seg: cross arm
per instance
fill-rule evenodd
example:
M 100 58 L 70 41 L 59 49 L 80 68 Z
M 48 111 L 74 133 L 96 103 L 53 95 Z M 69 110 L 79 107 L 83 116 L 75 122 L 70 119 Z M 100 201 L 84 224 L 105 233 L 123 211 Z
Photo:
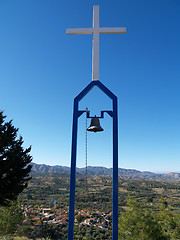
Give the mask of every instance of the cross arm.
M 74 28 L 72 29 L 67 29 L 66 32 L 67 35 L 82 34 L 92 34 L 93 33 L 93 29 L 91 28 Z
M 112 28 L 104 27 L 100 28 L 102 27 L 99 28 L 99 33 L 126 33 L 126 27 L 110 27 Z

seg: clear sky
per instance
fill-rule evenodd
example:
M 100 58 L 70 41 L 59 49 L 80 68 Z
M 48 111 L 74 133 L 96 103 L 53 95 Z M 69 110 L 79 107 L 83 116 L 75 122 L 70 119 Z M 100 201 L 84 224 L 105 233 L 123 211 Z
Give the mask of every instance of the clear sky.
M 92 35 L 66 35 L 66 28 L 76 28 L 92 27 L 93 5 L 100 5 L 100 27 L 127 27 L 127 34 L 106 34 L 100 35 L 100 81 L 112 91 L 118 98 L 119 150 L 119 167 L 158 172 L 180 172 L 180 13 L 180 0 L 174 0 L 80 0 L 0 0 L 0 108 L 9 119 L 13 119 L 13 124 L 17 127 L 24 140 L 24 147 L 32 146 L 33 162 L 51 165 L 59 165 L 70 166 L 73 105 L 73 98 L 91 82 L 92 56 Z M 112 167 L 112 119 L 106 115 L 101 124 L 105 131 L 101 133 L 88 133 L 88 165 Z M 111 110 L 111 101 L 96 88 L 79 104 L 83 111 L 87 106 L 92 114 L 99 115 L 101 110 Z M 85 167 L 85 114 L 79 119 L 78 132 L 78 150 L 77 167 Z

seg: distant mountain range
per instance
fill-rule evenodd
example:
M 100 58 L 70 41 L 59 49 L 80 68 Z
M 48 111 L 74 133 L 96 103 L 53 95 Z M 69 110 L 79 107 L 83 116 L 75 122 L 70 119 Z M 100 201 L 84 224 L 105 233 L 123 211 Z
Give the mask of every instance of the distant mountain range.
M 127 169 L 119 168 L 118 171 L 119 178 L 130 179 L 134 179 L 155 180 L 173 180 L 180 181 L 180 173 L 175 173 L 171 172 L 166 174 L 158 174 L 146 171 L 140 171 L 131 169 Z M 55 165 L 57 166 L 51 166 L 43 164 L 41 164 L 31 163 L 32 167 L 32 174 L 57 174 L 63 176 L 69 176 L 70 174 L 70 167 Z M 108 177 L 112 176 L 112 168 L 100 167 L 92 166 L 88 166 L 87 170 L 89 178 L 91 176 L 108 176 Z M 77 176 L 81 176 L 85 175 L 87 169 L 83 168 L 77 168 L 76 171 Z

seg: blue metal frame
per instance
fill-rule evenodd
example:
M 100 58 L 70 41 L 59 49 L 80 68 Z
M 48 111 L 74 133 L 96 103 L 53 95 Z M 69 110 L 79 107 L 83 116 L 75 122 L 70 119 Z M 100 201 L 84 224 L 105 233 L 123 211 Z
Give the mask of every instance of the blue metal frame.
M 112 217 L 112 240 L 118 240 L 118 132 L 117 109 L 117 97 L 106 87 L 98 80 L 97 81 L 93 81 L 86 87 L 75 97 L 74 102 L 73 121 L 72 138 L 71 161 L 71 165 L 70 186 L 69 205 L 68 228 L 68 240 L 73 240 L 74 230 L 74 223 L 75 201 L 75 195 L 76 173 L 76 166 L 77 144 L 77 135 L 78 123 L 78 119 L 85 111 L 79 111 L 78 109 L 79 103 L 88 93 L 91 89 L 95 86 L 99 87 L 108 97 L 112 99 L 113 103 L 113 111 L 101 111 L 101 118 L 103 118 L 105 112 L 109 114 L 113 119 L 113 190 Z

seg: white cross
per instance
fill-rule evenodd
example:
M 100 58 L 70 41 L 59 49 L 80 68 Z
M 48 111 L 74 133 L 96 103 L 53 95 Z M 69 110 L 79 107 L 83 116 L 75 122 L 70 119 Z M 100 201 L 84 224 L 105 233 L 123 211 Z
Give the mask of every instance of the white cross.
M 99 80 L 99 34 L 102 33 L 126 33 L 126 27 L 110 27 L 112 28 L 99 27 L 99 7 L 100 6 L 97 5 L 93 6 L 93 28 L 81 28 L 67 29 L 66 33 L 69 35 L 76 34 L 93 34 L 93 48 L 92 65 L 92 80 Z

